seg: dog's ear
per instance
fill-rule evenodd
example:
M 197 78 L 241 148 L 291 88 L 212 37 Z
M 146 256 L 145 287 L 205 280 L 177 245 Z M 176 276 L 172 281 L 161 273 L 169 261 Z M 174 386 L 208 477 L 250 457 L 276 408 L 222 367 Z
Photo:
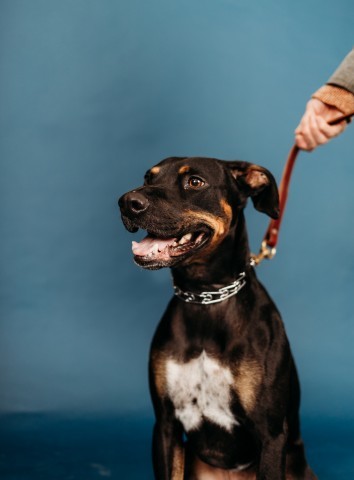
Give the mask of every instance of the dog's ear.
M 272 174 L 266 169 L 260 166 L 246 162 L 240 161 L 235 161 L 231 162 L 225 162 L 225 164 L 230 171 L 237 184 L 240 189 L 247 197 L 251 197 L 255 208 L 259 211 L 265 213 L 275 220 L 279 217 L 279 196 L 276 182 Z

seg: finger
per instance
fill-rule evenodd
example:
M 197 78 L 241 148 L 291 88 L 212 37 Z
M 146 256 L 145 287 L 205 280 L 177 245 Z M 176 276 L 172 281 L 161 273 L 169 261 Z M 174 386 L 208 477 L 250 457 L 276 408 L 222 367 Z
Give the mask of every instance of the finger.
M 312 135 L 312 137 L 315 143 L 315 147 L 326 143 L 329 141 L 330 137 L 328 137 L 321 129 L 321 125 L 323 129 L 323 123 L 321 123 L 322 118 L 321 117 L 316 115 L 312 115 L 310 118 L 310 127 Z
M 298 147 L 304 150 L 311 151 L 314 147 L 315 143 L 313 139 L 310 127 L 310 123 L 308 114 L 305 114 L 299 126 L 295 131 L 295 140 Z
M 326 107 L 323 113 L 322 117 L 329 123 L 332 121 L 334 121 L 342 117 L 343 117 L 343 113 L 335 107 L 328 105 L 326 105 Z
M 298 147 L 305 150 L 310 151 L 320 144 L 326 141 L 326 137 L 323 137 L 321 133 L 316 122 L 316 116 L 321 115 L 324 105 L 323 103 L 314 99 L 312 99 L 307 103 L 305 112 L 298 126 L 295 131 L 295 140 Z
M 301 119 L 299 124 L 295 130 L 295 134 L 303 134 L 301 133 L 305 130 L 303 129 L 307 129 L 309 122 L 309 116 L 313 111 L 313 107 L 311 101 L 309 101 L 306 106 L 305 112 L 304 113 Z
M 301 119 L 299 124 L 298 125 L 295 130 L 295 134 L 301 134 L 304 124 L 305 122 L 306 124 L 306 118 L 308 114 L 306 111 L 305 112 Z
M 306 146 L 305 150 L 311 150 L 317 146 L 317 144 L 316 140 L 314 136 L 314 132 L 313 121 L 314 113 L 310 111 L 308 111 L 306 115 L 305 115 L 303 119 L 301 132 L 300 132 L 302 136 Z
M 307 140 L 301 133 L 297 133 L 295 136 L 295 142 L 298 147 L 303 150 L 310 151 L 311 151 L 314 149 L 310 147 Z
M 318 120 L 318 126 L 322 133 L 329 139 L 334 137 L 338 135 L 344 131 L 347 125 L 347 123 L 345 120 L 338 124 L 334 125 L 329 125 L 326 120 L 325 121 L 322 117 L 318 117 L 317 122 Z
M 306 116 L 306 113 L 305 113 L 299 123 L 294 132 L 295 136 L 295 142 L 296 144 L 300 149 L 307 150 L 307 144 L 302 132 L 303 132 L 303 126 L 305 121 L 304 117 Z
M 304 150 L 308 150 L 309 146 L 308 144 L 308 140 L 307 135 L 303 133 L 306 131 L 308 123 L 308 112 L 306 108 L 304 115 L 303 115 L 299 124 L 295 130 L 295 141 L 298 147 Z

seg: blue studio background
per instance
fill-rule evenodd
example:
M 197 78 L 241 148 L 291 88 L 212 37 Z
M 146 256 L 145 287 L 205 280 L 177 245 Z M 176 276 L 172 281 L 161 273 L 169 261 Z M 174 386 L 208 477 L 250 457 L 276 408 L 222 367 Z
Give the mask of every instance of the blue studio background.
M 354 6 L 352 0 L 251 1 L 247 0 L 0 0 L 0 176 L 1 199 L 0 276 L 1 314 L 0 357 L 0 476 L 5 479 L 152 479 L 150 460 L 150 432 L 153 419 L 147 385 L 147 357 L 150 338 L 172 292 L 169 271 L 146 272 L 133 265 L 130 244 L 133 237 L 121 226 L 116 199 L 124 192 L 141 184 L 144 171 L 167 155 L 202 155 L 256 162 L 269 168 L 278 180 L 308 97 L 326 80 L 353 44 Z M 354 392 L 353 371 L 354 355 L 353 282 L 354 126 L 350 126 L 342 136 L 311 154 L 301 153 L 296 169 L 276 259 L 259 267 L 258 274 L 281 310 L 301 376 L 303 428 L 310 462 L 321 479 L 346 479 L 354 477 Z M 269 219 L 249 207 L 247 212 L 251 245 L 257 250 Z

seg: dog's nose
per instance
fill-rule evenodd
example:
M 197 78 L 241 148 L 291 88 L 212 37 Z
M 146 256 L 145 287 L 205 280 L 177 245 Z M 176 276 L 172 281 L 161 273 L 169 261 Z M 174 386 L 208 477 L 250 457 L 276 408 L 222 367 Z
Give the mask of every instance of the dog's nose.
M 132 191 L 127 193 L 120 198 L 118 202 L 120 208 L 123 213 L 130 214 L 138 215 L 146 211 L 149 205 L 149 201 L 144 195 L 137 191 Z

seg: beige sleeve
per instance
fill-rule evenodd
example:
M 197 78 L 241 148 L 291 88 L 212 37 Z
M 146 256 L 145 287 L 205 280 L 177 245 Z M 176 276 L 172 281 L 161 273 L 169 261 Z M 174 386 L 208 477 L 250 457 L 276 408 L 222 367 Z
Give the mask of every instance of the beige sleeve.
M 312 95 L 312 97 L 317 99 L 328 105 L 335 107 L 339 110 L 346 115 L 354 113 L 354 94 L 344 88 L 328 84 L 323 86 Z

